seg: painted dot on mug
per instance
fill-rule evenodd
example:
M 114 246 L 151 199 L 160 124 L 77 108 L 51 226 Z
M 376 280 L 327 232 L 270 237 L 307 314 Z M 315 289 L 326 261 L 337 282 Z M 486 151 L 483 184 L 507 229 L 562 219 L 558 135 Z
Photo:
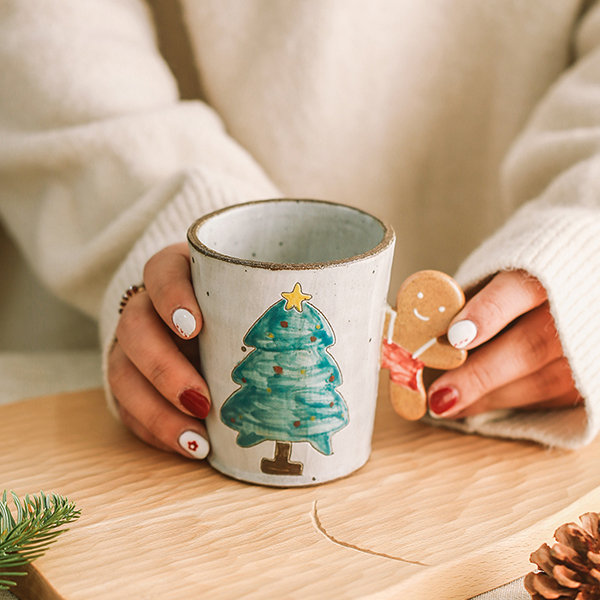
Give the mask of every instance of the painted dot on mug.
M 242 352 L 246 352 L 247 350 L 248 349 L 244 346 L 241 346 L 241 350 Z
M 247 380 L 244 376 L 241 381 L 244 383 L 247 383 Z
M 272 392 L 271 388 L 267 387 L 266 389 L 267 393 L 271 393 Z
M 333 374 L 329 377 L 329 381 L 332 382 L 335 380 L 335 376 Z
M 234 423 L 236 422 L 235 418 L 232 417 L 230 420 L 233 424 Z
M 275 373 L 279 375 L 283 373 L 283 368 L 280 366 L 273 366 L 273 369 Z
M 281 320 L 280 325 L 283 328 L 287 328 L 288 326 L 288 322 L 286 321 L 282 321 Z
M 268 333 L 265 335 L 269 338 L 274 338 L 274 334 L 272 333 Z
M 311 422 L 312 421 L 315 421 L 316 419 L 316 418 L 314 415 L 310 417 Z
M 310 339 L 311 342 L 315 342 L 317 338 L 315 336 L 311 336 Z
M 330 402 L 329 406 L 332 407 L 334 406 L 334 402 L 332 402 L 334 401 Z
M 300 374 L 304 375 L 306 374 L 306 370 L 305 369 L 301 369 L 300 372 Z
M 316 327 L 317 330 L 321 329 L 321 324 L 317 324 Z
M 296 421 L 293 423 L 294 427 L 299 427 L 301 423 L 300 421 Z

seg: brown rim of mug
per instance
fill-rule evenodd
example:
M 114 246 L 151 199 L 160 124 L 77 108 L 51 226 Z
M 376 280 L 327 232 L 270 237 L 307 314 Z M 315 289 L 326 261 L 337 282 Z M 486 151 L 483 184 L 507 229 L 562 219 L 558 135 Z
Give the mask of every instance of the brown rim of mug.
M 187 238 L 190 244 L 199 252 L 206 256 L 225 261 L 230 263 L 258 268 L 273 270 L 304 270 L 319 269 L 331 266 L 347 264 L 365 259 L 378 254 L 394 242 L 395 235 L 393 229 L 378 218 L 363 210 L 340 203 L 322 200 L 287 198 L 277 198 L 245 202 L 229 206 L 210 213 L 194 221 L 187 231 Z M 196 234 L 197 228 L 204 222 L 220 214 L 245 206 L 272 203 L 301 203 L 322 204 L 346 209 L 364 215 L 379 224 L 384 232 L 383 238 L 377 245 L 365 252 L 347 258 L 313 263 L 277 263 L 239 258 L 218 252 L 207 246 L 199 240 Z

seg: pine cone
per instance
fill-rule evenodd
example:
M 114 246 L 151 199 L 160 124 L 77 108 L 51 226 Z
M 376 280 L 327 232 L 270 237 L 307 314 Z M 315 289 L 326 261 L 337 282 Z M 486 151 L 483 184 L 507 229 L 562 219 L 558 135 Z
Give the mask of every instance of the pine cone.
M 530 555 L 530 561 L 536 564 L 541 571 L 530 573 L 525 577 L 524 586 L 534 600 L 600 600 L 600 517 L 598 513 L 590 512 L 579 517 L 581 524 L 571 523 L 564 524 L 557 529 L 554 535 L 557 542 L 550 548 L 546 543 Z

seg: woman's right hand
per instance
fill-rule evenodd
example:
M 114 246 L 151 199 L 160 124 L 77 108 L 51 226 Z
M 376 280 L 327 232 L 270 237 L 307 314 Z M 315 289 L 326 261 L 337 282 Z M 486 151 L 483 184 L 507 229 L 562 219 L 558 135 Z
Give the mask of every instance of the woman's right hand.
M 132 295 L 123 308 L 116 332 L 116 338 L 109 355 L 108 366 L 108 381 L 122 420 L 139 438 L 152 445 L 168 451 L 175 451 L 189 458 L 204 459 L 209 451 L 208 437 L 203 421 L 210 409 L 210 398 L 207 385 L 194 366 L 198 361 L 198 350 L 196 337 L 202 326 L 202 316 L 194 294 L 190 276 L 189 253 L 185 242 L 164 248 L 150 259 L 144 269 L 145 288 Z

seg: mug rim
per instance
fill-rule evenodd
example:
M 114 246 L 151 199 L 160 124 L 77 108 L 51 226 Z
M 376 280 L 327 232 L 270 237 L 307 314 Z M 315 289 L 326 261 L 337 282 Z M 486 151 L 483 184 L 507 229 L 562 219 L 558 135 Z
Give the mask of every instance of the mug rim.
M 269 270 L 305 270 L 318 269 L 338 265 L 343 265 L 363 260 L 379 254 L 393 243 L 395 239 L 394 229 L 377 217 L 361 209 L 342 203 L 322 200 L 299 198 L 272 198 L 244 202 L 228 206 L 209 213 L 195 220 L 189 227 L 187 233 L 187 239 L 190 245 L 197 251 L 206 256 L 234 264 Z M 196 232 L 198 227 L 205 222 L 221 214 L 247 206 L 252 206 L 262 204 L 274 204 L 276 203 L 319 204 L 343 208 L 365 216 L 379 224 L 384 232 L 382 239 L 377 245 L 364 252 L 346 258 L 309 263 L 277 263 L 237 257 L 219 252 L 206 245 L 198 239 Z

